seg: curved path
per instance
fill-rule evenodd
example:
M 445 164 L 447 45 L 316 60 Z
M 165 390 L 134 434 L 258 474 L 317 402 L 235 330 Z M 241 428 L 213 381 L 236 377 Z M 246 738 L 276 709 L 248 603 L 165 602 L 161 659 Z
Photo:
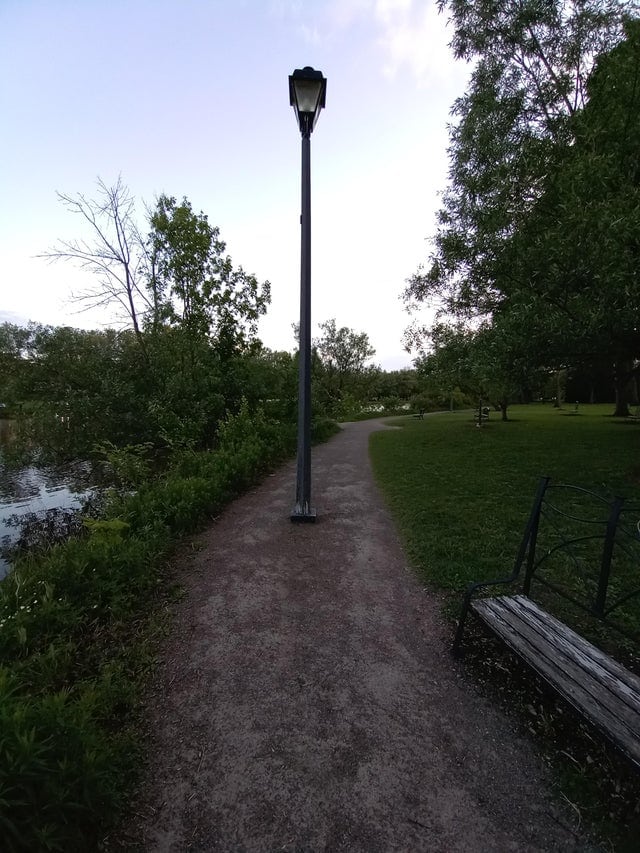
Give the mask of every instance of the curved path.
M 348 424 L 340 435 L 313 451 L 313 495 L 319 518 L 315 525 L 293 525 L 289 520 L 295 482 L 295 464 L 290 462 L 255 490 L 233 503 L 195 542 L 194 552 L 182 554 L 179 580 L 186 588 L 149 705 L 153 749 L 136 825 L 128 827 L 127 848 L 155 851 L 448 851 L 588 850 L 569 827 L 570 818 L 551 803 L 542 767 L 509 722 L 467 683 L 449 655 L 450 627 L 441 621 L 438 602 L 422 589 L 408 567 L 388 513 L 370 472 L 367 438 L 382 422 Z

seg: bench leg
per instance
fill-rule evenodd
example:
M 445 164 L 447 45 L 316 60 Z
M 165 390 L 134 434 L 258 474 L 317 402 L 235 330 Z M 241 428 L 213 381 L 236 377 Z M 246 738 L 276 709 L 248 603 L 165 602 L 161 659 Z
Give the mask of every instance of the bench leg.
M 452 648 L 453 655 L 457 658 L 461 657 L 462 653 L 460 648 L 465 625 L 469 610 L 470 600 L 470 596 L 465 596 L 460 615 Z

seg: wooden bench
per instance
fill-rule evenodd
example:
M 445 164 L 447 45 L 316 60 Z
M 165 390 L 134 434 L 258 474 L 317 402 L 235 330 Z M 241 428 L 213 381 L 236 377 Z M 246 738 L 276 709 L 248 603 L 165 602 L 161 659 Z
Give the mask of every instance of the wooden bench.
M 610 501 L 577 486 L 553 484 L 546 477 L 541 479 L 510 577 L 471 584 L 464 597 L 453 648 L 459 655 L 467 617 L 472 614 L 551 686 L 569 704 L 620 749 L 622 753 L 640 769 L 640 678 L 580 634 L 591 626 L 600 641 L 615 632 L 636 641 L 640 615 L 640 508 L 626 507 L 621 497 Z M 574 630 L 550 612 L 559 602 L 571 616 Z M 502 589 L 506 594 L 487 595 Z

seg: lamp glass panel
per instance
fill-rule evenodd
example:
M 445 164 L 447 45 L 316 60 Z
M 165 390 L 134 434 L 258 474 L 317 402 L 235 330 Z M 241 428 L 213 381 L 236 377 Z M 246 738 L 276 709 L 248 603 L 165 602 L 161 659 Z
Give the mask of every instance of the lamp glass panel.
M 322 81 L 308 80 L 295 80 L 294 84 L 296 96 L 298 112 L 303 113 L 315 113 L 317 104 L 320 94 Z

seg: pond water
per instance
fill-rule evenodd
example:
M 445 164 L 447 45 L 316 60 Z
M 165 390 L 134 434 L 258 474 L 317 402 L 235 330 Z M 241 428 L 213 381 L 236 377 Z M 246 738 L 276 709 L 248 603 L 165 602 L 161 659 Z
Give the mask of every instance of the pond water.
M 88 485 L 89 470 L 87 465 L 78 463 L 62 468 L 29 466 L 17 469 L 8 469 L 4 463 L 2 449 L 11 439 L 11 422 L 0 418 L 0 545 L 5 546 L 15 542 L 20 532 L 19 519 L 29 513 L 43 513 L 47 510 L 76 508 L 80 506 L 84 497 L 90 492 Z M 5 577 L 10 565 L 0 552 L 0 578 Z

